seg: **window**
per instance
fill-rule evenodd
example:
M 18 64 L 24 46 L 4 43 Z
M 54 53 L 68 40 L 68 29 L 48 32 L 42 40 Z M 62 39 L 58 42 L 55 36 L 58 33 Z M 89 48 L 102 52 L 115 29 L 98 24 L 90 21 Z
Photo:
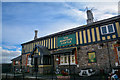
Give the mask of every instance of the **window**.
M 63 55 L 65 56 L 60 56 L 60 65 L 69 65 L 69 56 L 67 55 Z M 70 64 L 75 64 L 75 55 L 70 55 Z
M 65 58 L 64 63 L 68 63 L 68 59 L 67 58 L 69 57 L 65 56 L 64 55 L 64 60 Z
M 113 25 L 108 25 L 108 32 L 112 33 L 113 31 L 114 33 L 113 26 Z
M 75 62 L 75 56 L 73 54 L 71 57 L 71 63 L 74 64 Z
M 43 65 L 50 65 L 51 63 L 51 56 L 47 55 L 44 55 L 43 58 Z M 42 61 L 42 60 L 41 59 L 41 61 Z
M 105 25 L 103 28 L 102 26 L 102 32 L 103 34 L 107 34 L 107 29 Z
M 28 58 L 28 60 L 27 65 L 31 65 L 31 58 Z
M 120 47 L 118 47 L 118 51 L 120 51 Z
M 15 65 L 18 65 L 18 61 L 15 61 Z
M 27 65 L 31 65 L 31 58 L 32 57 L 28 56 L 28 60 Z
M 64 64 L 63 63 L 64 59 L 63 61 L 64 57 L 62 55 L 60 58 L 60 64 Z
M 101 31 L 102 35 L 107 34 L 114 33 L 115 32 L 113 24 L 108 24 L 110 25 L 106 25 L 101 27 Z

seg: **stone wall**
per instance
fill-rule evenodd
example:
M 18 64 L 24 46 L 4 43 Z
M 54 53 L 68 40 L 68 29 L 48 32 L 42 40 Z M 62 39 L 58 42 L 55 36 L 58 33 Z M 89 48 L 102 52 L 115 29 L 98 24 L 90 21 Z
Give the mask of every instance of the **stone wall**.
M 79 67 L 76 68 L 78 72 L 80 69 L 88 68 L 91 68 L 97 71 L 104 69 L 106 73 L 107 72 L 108 72 L 110 68 L 110 63 L 112 68 L 113 67 L 115 66 L 115 58 L 113 48 L 113 43 L 114 45 L 115 41 L 112 42 L 108 42 L 108 46 L 107 47 L 107 43 L 103 43 L 101 49 L 100 46 L 101 44 L 100 43 L 96 44 L 89 45 L 85 46 L 81 46 L 78 50 L 77 57 Z M 88 63 L 88 56 L 87 52 L 92 52 L 90 51 L 95 51 L 96 52 L 96 56 L 97 62 L 95 63 Z M 110 62 L 109 59 L 109 54 L 110 56 Z
M 91 68 L 95 70 L 97 71 L 95 72 L 99 72 L 99 71 L 104 69 L 105 72 L 108 73 L 110 69 L 110 65 L 111 63 L 111 67 L 115 67 L 115 60 L 116 56 L 115 58 L 114 48 L 113 45 L 117 42 L 115 41 L 111 41 L 113 42 L 103 43 L 92 44 L 84 46 L 79 46 L 77 50 L 77 58 L 78 64 L 76 65 L 71 65 L 71 73 L 79 73 L 80 71 L 80 69 Z M 94 63 L 88 63 L 88 57 L 89 59 L 88 54 L 88 52 L 92 52 L 90 51 L 95 51 L 96 55 L 96 62 Z M 49 73 L 51 69 L 49 68 L 39 68 L 39 72 L 42 73 Z M 24 55 L 26 54 L 22 55 L 22 66 L 25 66 L 26 62 L 26 55 Z M 63 69 L 67 69 L 69 68 L 68 65 L 64 66 L 62 65 L 61 67 L 59 64 L 59 67 Z M 54 55 L 54 69 L 56 69 L 57 61 L 56 63 L 56 58 Z M 54 51 L 50 51 L 51 53 Z M 31 73 L 31 70 L 30 71 Z
M 22 57 L 22 66 L 25 67 L 26 63 L 26 54 L 23 54 Z
M 83 46 L 79 46 L 77 50 L 77 58 L 78 64 L 76 65 L 71 65 L 70 68 L 71 69 L 71 73 L 79 73 L 81 69 L 90 68 L 91 68 L 96 71 L 96 73 L 98 72 L 99 74 L 100 70 L 104 70 L 106 74 L 107 73 L 110 71 L 110 68 L 115 67 L 115 60 L 116 56 L 115 58 L 114 46 L 113 45 L 117 42 L 115 41 L 112 42 L 104 43 L 100 43 L 94 44 Z M 88 58 L 88 52 L 93 52 L 91 51 L 95 51 L 96 58 L 96 62 L 94 63 L 89 63 L 88 60 L 89 56 Z M 69 66 L 67 65 L 59 65 L 60 69 L 69 69 Z

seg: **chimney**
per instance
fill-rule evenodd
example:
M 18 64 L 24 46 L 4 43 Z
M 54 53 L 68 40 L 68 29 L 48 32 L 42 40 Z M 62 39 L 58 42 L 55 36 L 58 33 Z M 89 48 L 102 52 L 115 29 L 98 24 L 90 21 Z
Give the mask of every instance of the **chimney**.
M 92 23 L 94 18 L 93 19 L 93 14 L 91 10 L 87 10 L 87 24 Z
M 37 39 L 37 36 L 38 30 L 35 30 L 35 35 L 34 39 Z

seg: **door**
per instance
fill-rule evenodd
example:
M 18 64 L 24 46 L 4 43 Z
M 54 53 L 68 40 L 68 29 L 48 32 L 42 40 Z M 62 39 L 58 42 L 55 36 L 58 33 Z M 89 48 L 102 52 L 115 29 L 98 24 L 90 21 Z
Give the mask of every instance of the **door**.
M 38 72 L 38 57 L 36 57 L 35 56 L 34 61 L 35 72 Z

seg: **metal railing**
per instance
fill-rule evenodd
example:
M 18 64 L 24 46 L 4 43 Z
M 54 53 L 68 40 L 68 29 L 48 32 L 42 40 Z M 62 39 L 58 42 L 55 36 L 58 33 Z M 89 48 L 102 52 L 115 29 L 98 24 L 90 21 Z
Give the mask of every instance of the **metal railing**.
M 36 72 L 32 73 L 34 72 L 31 73 L 28 73 L 24 71 L 24 68 L 23 71 L 20 73 L 15 72 L 11 73 L 3 73 L 2 76 L 2 80 L 108 80 L 108 75 L 100 72 L 99 73 L 88 77 L 89 76 L 86 76 L 82 77 L 78 75 L 79 74 L 74 72 L 76 71 L 74 67 L 72 68 L 70 68 L 72 72 L 70 73 L 72 74 L 67 73 L 69 74 L 65 76 L 55 74 L 56 71 L 52 69 L 54 68 L 51 68 L 51 71 L 47 71 L 47 68 L 46 66 L 46 69 L 43 70 L 46 70 L 43 74 L 40 74 L 38 71 L 36 75 Z

